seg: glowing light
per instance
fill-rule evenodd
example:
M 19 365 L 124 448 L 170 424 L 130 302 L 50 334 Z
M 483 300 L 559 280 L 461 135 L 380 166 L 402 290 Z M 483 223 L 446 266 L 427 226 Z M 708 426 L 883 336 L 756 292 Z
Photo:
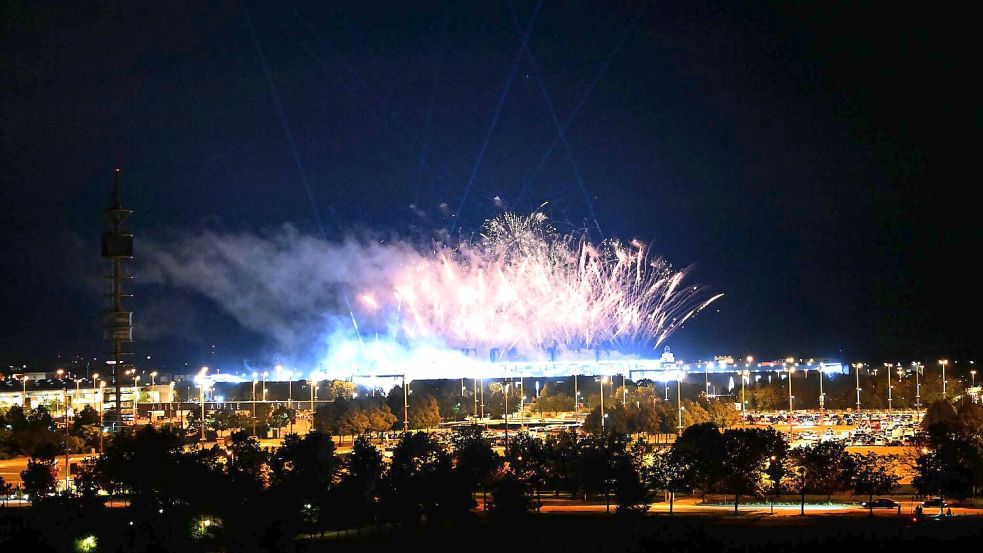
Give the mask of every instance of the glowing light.
M 86 553 L 96 551 L 98 546 L 98 542 L 97 537 L 93 535 L 89 535 L 75 540 L 75 551 L 82 553 Z
M 327 370 L 354 373 L 375 364 L 401 364 L 404 360 L 417 367 L 453 357 L 463 363 L 468 357 L 455 355 L 458 349 L 497 350 L 505 357 L 527 360 L 544 359 L 548 354 L 608 351 L 631 355 L 646 354 L 721 295 L 706 298 L 701 287 L 681 285 L 687 270 L 676 270 L 660 258 L 652 257 L 646 245 L 636 240 L 626 244 L 614 239 L 592 244 L 584 234 L 559 234 L 541 213 L 524 216 L 508 213 L 488 221 L 477 239 L 452 246 L 436 245 L 431 255 L 424 255 L 358 293 L 357 328 L 377 330 L 372 340 L 363 339 L 365 332 L 337 331 L 328 339 L 329 353 L 319 364 Z

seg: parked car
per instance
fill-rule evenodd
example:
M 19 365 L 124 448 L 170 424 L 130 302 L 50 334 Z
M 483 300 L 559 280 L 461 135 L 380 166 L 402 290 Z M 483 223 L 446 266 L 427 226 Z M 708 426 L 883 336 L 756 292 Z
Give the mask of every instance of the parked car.
M 945 508 L 951 505 L 941 498 L 932 498 L 922 502 L 922 506 L 925 507 Z
M 861 504 L 863 508 L 868 509 L 876 509 L 880 508 L 889 509 L 897 509 L 899 505 L 898 503 L 888 498 L 879 498 L 869 502 L 864 502 Z

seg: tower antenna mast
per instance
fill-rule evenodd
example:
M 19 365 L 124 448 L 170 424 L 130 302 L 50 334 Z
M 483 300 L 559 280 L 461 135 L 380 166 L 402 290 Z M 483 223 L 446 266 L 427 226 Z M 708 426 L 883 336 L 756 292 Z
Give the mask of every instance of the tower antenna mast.
M 122 423 L 121 379 L 124 367 L 123 357 L 131 353 L 124 349 L 124 344 L 132 343 L 132 311 L 126 311 L 123 305 L 123 298 L 132 296 L 123 292 L 122 281 L 133 277 L 123 273 L 123 263 L 133 258 L 133 235 L 124 231 L 123 223 L 132 212 L 121 205 L 120 182 L 120 169 L 116 168 L 114 172 L 115 179 L 111 204 L 105 212 L 110 228 L 102 234 L 102 257 L 109 260 L 112 265 L 112 274 L 108 276 L 112 282 L 111 295 L 111 309 L 104 314 L 104 338 L 112 344 L 112 372 L 115 395 L 114 402 L 115 409 L 114 422 Z

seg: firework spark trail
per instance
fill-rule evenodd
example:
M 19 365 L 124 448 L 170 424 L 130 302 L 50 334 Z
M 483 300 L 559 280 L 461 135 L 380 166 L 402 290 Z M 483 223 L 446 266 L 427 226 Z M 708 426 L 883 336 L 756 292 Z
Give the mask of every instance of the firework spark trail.
M 360 297 L 368 315 L 381 323 L 393 309 L 377 300 L 389 297 L 399 301 L 403 314 L 401 329 L 406 337 L 437 338 L 454 347 L 508 350 L 515 348 L 522 356 L 533 356 L 552 348 L 568 351 L 607 349 L 636 352 L 657 346 L 689 319 L 721 296 L 706 297 L 701 287 L 681 285 L 687 271 L 674 269 L 661 258 L 651 258 L 646 246 L 636 241 L 626 245 L 613 239 L 592 245 L 584 235 L 559 235 L 540 212 L 526 217 L 508 213 L 486 223 L 478 239 L 451 247 L 437 246 L 432 254 L 394 276 L 393 290 L 365 290 Z

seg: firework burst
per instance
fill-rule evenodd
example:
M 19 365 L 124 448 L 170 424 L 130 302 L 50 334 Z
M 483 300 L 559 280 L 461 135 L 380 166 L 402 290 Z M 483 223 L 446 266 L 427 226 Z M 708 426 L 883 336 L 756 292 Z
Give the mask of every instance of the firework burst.
M 543 213 L 534 213 L 528 216 L 506 213 L 487 222 L 478 238 L 451 247 L 442 245 L 394 274 L 391 289 L 365 289 L 359 296 L 359 316 L 388 329 L 392 337 L 400 341 L 437 340 L 449 346 L 521 352 L 524 356 L 546 351 L 571 351 L 612 349 L 633 354 L 659 346 L 675 330 L 722 295 L 708 296 L 700 286 L 682 284 L 687 271 L 674 269 L 661 258 L 652 256 L 645 245 L 635 240 L 626 244 L 614 239 L 592 244 L 584 233 L 560 234 Z

